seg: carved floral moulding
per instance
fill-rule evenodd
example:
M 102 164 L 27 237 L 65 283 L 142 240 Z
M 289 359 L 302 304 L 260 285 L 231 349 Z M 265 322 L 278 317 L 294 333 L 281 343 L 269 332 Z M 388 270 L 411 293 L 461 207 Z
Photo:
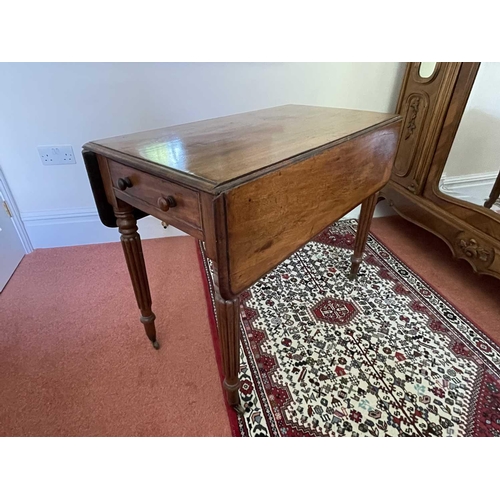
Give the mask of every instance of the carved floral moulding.
M 406 126 L 405 140 L 409 139 L 413 133 L 416 128 L 415 121 L 417 117 L 420 104 L 421 100 L 421 96 L 414 96 L 412 100 L 410 101 L 409 106 L 410 117 Z
M 413 92 L 406 98 L 405 109 L 402 113 L 405 117 L 396 155 L 393 172 L 398 176 L 404 177 L 412 171 L 418 150 L 422 147 L 422 134 L 429 106 L 429 96 L 424 92 Z
M 465 232 L 460 232 L 456 239 L 455 246 L 458 251 L 458 257 L 462 256 L 473 263 L 475 267 L 479 265 L 479 267 L 484 268 L 488 267 L 492 263 L 494 256 L 494 252 L 493 248 L 488 248 L 477 240 L 476 238 L 469 235 Z

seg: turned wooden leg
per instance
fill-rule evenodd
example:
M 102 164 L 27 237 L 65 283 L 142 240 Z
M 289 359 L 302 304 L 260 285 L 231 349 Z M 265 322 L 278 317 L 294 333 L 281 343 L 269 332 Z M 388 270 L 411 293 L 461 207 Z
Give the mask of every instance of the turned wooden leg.
M 495 182 L 488 199 L 484 204 L 485 208 L 491 208 L 495 202 L 496 202 L 500 195 L 500 171 Z
M 137 231 L 137 227 L 132 207 L 124 202 L 119 202 L 118 208 L 115 209 L 115 214 L 119 231 L 121 235 L 121 242 L 128 268 L 138 306 L 141 312 L 141 316 L 140 320 L 143 324 L 147 335 L 152 344 L 155 349 L 159 349 L 159 344 L 156 339 L 155 316 L 151 309 L 151 297 L 140 237 Z
M 356 278 L 360 266 L 372 219 L 375 208 L 378 198 L 378 191 L 362 202 L 361 210 L 358 225 L 355 243 L 355 247 L 351 262 L 352 262 L 349 277 L 351 280 Z
M 228 403 L 240 414 L 244 411 L 240 403 L 239 391 L 240 383 L 239 377 L 240 359 L 240 328 L 239 297 L 233 297 L 229 299 L 225 299 L 219 294 L 217 270 L 215 267 L 214 280 L 215 295 L 218 329 L 224 377 L 223 387 L 225 388 Z

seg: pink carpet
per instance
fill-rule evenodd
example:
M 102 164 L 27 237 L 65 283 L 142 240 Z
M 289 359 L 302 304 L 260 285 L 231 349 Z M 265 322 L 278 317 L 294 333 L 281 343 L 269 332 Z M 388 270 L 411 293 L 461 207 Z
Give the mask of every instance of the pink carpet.
M 156 352 L 148 341 L 141 324 L 120 243 L 40 250 L 26 256 L 0 296 L 0 434 L 4 436 L 230 436 L 231 432 L 216 364 L 195 242 L 192 238 L 180 237 L 144 241 L 144 251 L 149 275 L 160 348 Z
M 147 339 L 141 324 L 120 244 L 96 245 L 40 250 L 26 256 L 0 296 L 0 436 L 231 436 L 231 429 L 221 387 L 204 292 L 204 281 L 199 267 L 195 240 L 187 237 L 144 240 L 144 251 L 149 274 L 160 349 L 155 351 Z M 445 244 L 438 238 L 398 217 L 374 220 L 373 232 L 394 252 L 491 337 L 500 343 L 500 324 L 498 320 L 500 281 L 490 277 L 474 275 L 467 263 L 453 261 Z

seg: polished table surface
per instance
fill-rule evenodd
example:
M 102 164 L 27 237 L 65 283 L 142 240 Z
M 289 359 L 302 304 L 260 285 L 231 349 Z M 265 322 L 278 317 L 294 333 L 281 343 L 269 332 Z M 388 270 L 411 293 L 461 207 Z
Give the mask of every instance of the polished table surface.
M 85 163 L 101 220 L 107 226 L 118 227 L 134 289 L 148 338 L 158 347 L 147 278 L 136 220 L 147 215 L 152 215 L 205 242 L 207 256 L 214 262 L 218 321 L 225 378 L 224 384 L 230 404 L 238 408 L 239 328 L 239 306 L 238 295 L 325 228 L 361 203 L 362 208 L 351 273 L 352 278 L 356 277 L 378 193 L 388 180 L 399 139 L 400 117 L 392 114 L 309 106 L 287 105 L 262 110 L 89 142 L 82 147 Z
M 347 140 L 400 119 L 397 115 L 342 109 L 293 105 L 278 107 L 121 136 L 95 141 L 86 145 L 91 149 L 105 148 L 111 158 L 115 157 L 118 161 L 126 157 L 143 160 L 158 172 L 163 169 L 179 181 L 202 187 L 211 192 L 219 192 L 224 184 L 237 180 L 241 182 L 261 170 L 293 157 L 320 147 Z

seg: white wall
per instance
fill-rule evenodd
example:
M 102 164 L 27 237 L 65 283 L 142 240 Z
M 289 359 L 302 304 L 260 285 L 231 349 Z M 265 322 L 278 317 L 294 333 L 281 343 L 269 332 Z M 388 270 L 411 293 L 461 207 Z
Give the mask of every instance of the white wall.
M 464 113 L 445 167 L 444 173 L 446 177 L 452 177 L 493 172 L 498 173 L 500 166 L 500 63 L 482 63 L 475 81 Z M 495 175 L 491 175 L 491 185 L 493 185 Z
M 82 144 L 91 140 L 290 103 L 317 105 L 388 112 L 394 111 L 404 69 L 404 63 L 24 63 L 2 63 L 0 67 L 0 163 L 17 203 L 35 248 L 118 240 L 117 231 L 103 227 L 98 221 L 91 192 L 80 153 Z M 77 157 L 77 165 L 47 167 L 42 165 L 37 154 L 37 145 L 71 144 Z M 170 229 L 166 232 L 155 219 L 147 218 L 139 224 L 143 238 L 176 233 Z

